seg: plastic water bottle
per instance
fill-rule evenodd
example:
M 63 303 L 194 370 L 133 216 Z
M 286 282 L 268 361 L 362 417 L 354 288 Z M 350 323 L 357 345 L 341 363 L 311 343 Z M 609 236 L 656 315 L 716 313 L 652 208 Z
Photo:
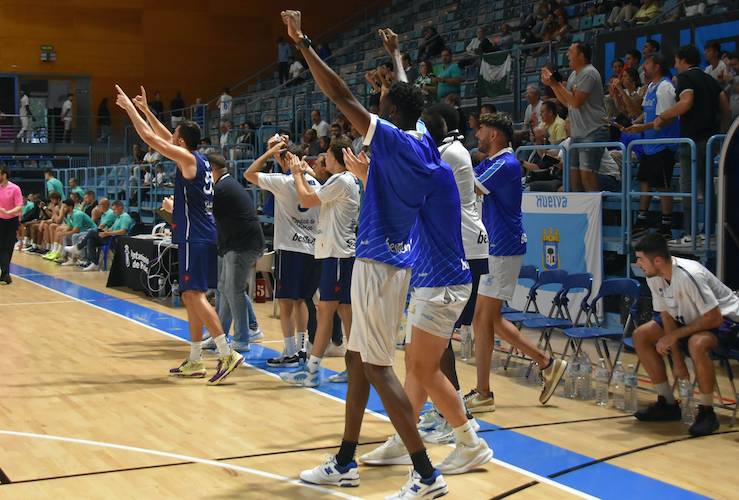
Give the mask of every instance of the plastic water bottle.
M 467 362 L 473 359 L 472 347 L 473 341 L 471 329 L 469 325 L 462 325 L 460 329 L 461 344 L 460 349 L 460 359 L 465 362 Z
M 622 364 L 619 360 L 615 366 L 612 379 L 613 406 L 618 410 L 623 411 L 625 407 L 624 380 L 624 373 Z
M 179 307 L 180 305 L 180 300 L 179 285 L 177 280 L 175 280 L 172 285 L 171 294 L 172 292 L 172 306 L 175 307 Z
M 604 358 L 600 358 L 598 364 L 595 369 L 595 401 L 597 406 L 607 406 L 609 397 L 609 371 L 605 364 Z
M 589 399 L 591 397 L 592 389 L 592 365 L 591 361 L 586 353 L 581 353 L 579 366 L 580 368 L 578 377 L 576 390 L 578 399 L 585 400 Z
M 636 412 L 638 408 L 637 403 L 637 377 L 635 371 L 634 365 L 630 364 L 625 375 L 624 380 L 625 405 L 624 410 L 628 413 L 632 414 Z
M 579 374 L 579 358 L 574 358 L 568 363 L 565 374 L 564 391 L 564 396 L 571 399 L 575 398 L 577 394 L 576 389 L 576 384 L 577 378 Z
M 678 381 L 682 422 L 687 425 L 691 425 L 694 421 L 694 411 L 692 403 L 692 397 L 693 389 L 689 378 L 680 378 Z

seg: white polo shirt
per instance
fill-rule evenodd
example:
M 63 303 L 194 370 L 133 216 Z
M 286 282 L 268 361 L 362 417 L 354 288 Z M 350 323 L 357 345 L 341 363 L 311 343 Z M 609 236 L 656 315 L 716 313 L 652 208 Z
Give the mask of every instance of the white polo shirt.
M 358 181 L 350 172 L 345 172 L 332 175 L 316 193 L 321 201 L 318 230 L 315 247 L 315 259 L 330 258 L 349 258 L 355 256 L 356 234 L 359 214 L 360 194 Z

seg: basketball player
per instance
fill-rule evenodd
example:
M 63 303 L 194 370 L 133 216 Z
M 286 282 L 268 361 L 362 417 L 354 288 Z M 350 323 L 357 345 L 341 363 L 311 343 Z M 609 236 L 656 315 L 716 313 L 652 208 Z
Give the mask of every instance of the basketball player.
M 361 208 L 356 254 L 351 287 L 353 319 L 346 357 L 349 378 L 343 439 L 338 453 L 320 466 L 300 473 L 301 480 L 317 484 L 355 486 L 359 485 L 359 470 L 354 458 L 371 384 L 377 390 L 390 419 L 409 453 L 413 467 L 409 481 L 398 493 L 388 498 L 434 497 L 446 494 L 448 489 L 442 475 L 431 463 L 415 425 L 416 421 L 409 399 L 393 370 L 395 338 L 403 312 L 410 276 L 410 269 L 416 262 L 422 249 L 414 228 L 424 205 L 427 196 L 434 191 L 438 164 L 429 165 L 439 156 L 429 137 L 416 133 L 416 123 L 422 111 L 423 99 L 419 89 L 403 81 L 394 84 L 380 104 L 381 112 L 390 122 L 371 114 L 360 105 L 347 86 L 317 55 L 310 39 L 301 32 L 301 15 L 299 11 L 283 11 L 282 17 L 289 34 L 301 52 L 317 84 L 372 148 L 372 165 L 364 173 L 351 171 L 365 181 L 366 190 Z M 399 52 L 392 54 L 399 72 L 404 76 Z
M 313 297 L 317 288 L 320 277 L 320 265 L 314 261 L 314 252 L 319 211 L 318 207 L 306 207 L 301 204 L 298 198 L 294 179 L 284 158 L 287 153 L 287 137 L 269 139 L 268 151 L 252 163 L 243 175 L 246 180 L 273 194 L 275 198 L 274 229 L 275 267 L 276 276 L 275 295 L 280 307 L 280 320 L 284 343 L 284 349 L 280 356 L 266 360 L 269 367 L 278 368 L 297 367 L 304 358 L 307 339 L 308 313 L 305 300 Z M 282 169 L 282 173 L 262 173 L 267 161 L 273 156 Z M 318 189 L 318 182 L 308 174 L 304 173 L 307 184 Z
M 176 163 L 177 169 L 175 180 L 173 218 L 173 242 L 178 244 L 179 287 L 183 303 L 187 310 L 191 342 L 189 358 L 176 368 L 170 369 L 170 376 L 203 378 L 207 373 L 202 360 L 202 346 L 203 326 L 207 329 L 215 340 L 219 356 L 216 372 L 207 382 L 212 385 L 220 384 L 244 361 L 243 356 L 229 347 L 217 314 L 206 298 L 210 267 L 216 262 L 216 232 L 212 209 L 214 191 L 212 170 L 207 160 L 197 150 L 200 137 L 200 127 L 192 121 L 181 121 L 173 134 L 154 116 L 147 103 L 145 90 L 141 86 L 141 94 L 135 98 L 135 105 L 120 87 L 116 85 L 118 95 L 115 103 L 127 113 L 141 139 L 158 152 Z M 145 115 L 146 122 L 140 115 L 136 107 Z
M 650 234 L 639 241 L 635 248 L 637 265 L 644 271 L 653 298 L 654 319 L 638 327 L 633 334 L 634 344 L 639 359 L 648 373 L 657 391 L 657 402 L 634 414 L 639 421 L 679 421 L 681 417 L 680 404 L 674 399 L 672 387 L 668 383 L 663 356 L 671 353 L 674 364 L 675 377 L 690 377 L 679 352 L 688 351 L 693 361 L 700 393 L 698 411 L 695 421 L 689 428 L 689 433 L 694 436 L 708 435 L 719 429 L 719 423 L 713 408 L 713 395 L 716 381 L 714 363 L 710 355 L 718 347 L 736 347 L 739 328 L 739 297 L 702 265 L 696 261 L 671 256 L 667 242 L 660 234 Z
M 320 365 L 333 332 L 334 316 L 338 310 L 347 336 L 351 330 L 352 312 L 350 292 L 352 271 L 354 265 L 357 221 L 359 215 L 360 193 L 358 181 L 345 167 L 343 150 L 351 146 L 350 140 L 334 138 L 326 155 L 326 169 L 333 175 L 317 190 L 310 186 L 305 177 L 306 164 L 288 152 L 288 163 L 291 169 L 300 205 L 306 208 L 321 207 L 315 247 L 315 259 L 321 261 L 320 301 L 317 307 L 317 330 L 308 361 L 304 369 L 281 374 L 282 379 L 291 384 L 308 387 L 315 387 L 320 384 Z
M 476 192 L 484 197 L 483 201 L 482 218 L 489 235 L 489 273 L 481 278 L 473 321 L 475 336 L 477 379 L 477 387 L 465 396 L 467 407 L 472 413 L 494 411 L 494 397 L 490 387 L 489 377 L 494 335 L 498 336 L 534 360 L 541 370 L 544 385 L 539 398 L 540 404 L 546 404 L 566 370 L 566 362 L 556 359 L 538 348 L 500 314 L 503 303 L 512 299 L 526 248 L 526 235 L 523 230 L 521 206 L 522 197 L 521 166 L 509 145 L 513 135 L 511 119 L 503 113 L 481 114 L 479 128 L 476 134 L 479 142 L 479 150 L 489 156 L 475 168 L 476 180 Z

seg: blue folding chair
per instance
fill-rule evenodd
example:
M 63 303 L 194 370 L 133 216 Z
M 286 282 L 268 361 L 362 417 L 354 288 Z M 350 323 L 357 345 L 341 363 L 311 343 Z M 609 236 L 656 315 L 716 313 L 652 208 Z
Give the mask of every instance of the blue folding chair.
M 551 317 L 554 311 L 555 306 L 553 302 L 548 315 L 543 315 L 540 311 L 537 301 L 537 292 L 542 286 L 556 284 L 560 284 L 560 292 L 568 273 L 563 270 L 554 270 L 552 271 L 546 271 L 539 273 L 535 282 L 529 291 L 523 312 L 504 312 L 503 315 L 508 321 L 515 323 L 520 323 L 529 319 Z
M 530 281 L 532 285 L 535 284 L 538 278 L 539 271 L 537 267 L 533 265 L 525 265 L 521 267 L 519 274 L 518 281 L 524 281 L 522 280 Z M 517 309 L 508 306 L 504 306 L 500 309 L 502 314 L 517 312 L 522 312 Z
M 571 345 L 575 350 L 574 357 L 580 353 L 583 340 L 594 340 L 598 355 L 604 358 L 609 365 L 609 371 L 612 376 L 613 367 L 618 360 L 624 345 L 624 340 L 636 325 L 637 312 L 640 294 L 640 286 L 637 280 L 625 278 L 621 279 L 611 279 L 603 281 L 599 291 L 588 307 L 586 322 L 586 326 L 561 329 L 568 340 L 563 355 L 565 357 Z M 620 297 L 628 307 L 629 312 L 623 327 L 619 330 L 610 329 L 603 326 L 598 318 L 598 302 L 607 297 Z M 619 340 L 619 346 L 615 358 L 611 361 L 607 343 L 608 339 Z
M 115 236 L 111 236 L 99 247 L 99 251 L 102 258 L 102 268 L 101 266 L 102 271 L 108 271 L 108 261 L 110 248 L 111 248 L 116 237 Z

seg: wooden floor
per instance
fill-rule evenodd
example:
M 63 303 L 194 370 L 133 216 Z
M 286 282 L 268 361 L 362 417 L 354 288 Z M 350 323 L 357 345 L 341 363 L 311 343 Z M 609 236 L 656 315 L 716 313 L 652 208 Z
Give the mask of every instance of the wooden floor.
M 286 387 L 275 375 L 257 367 L 280 346 L 279 322 L 270 317 L 271 303 L 256 305 L 266 342 L 251 349 L 249 366 L 237 371 L 225 386 L 208 387 L 203 380 L 174 380 L 165 375 L 186 356 L 182 310 L 126 291 L 105 288 L 105 273 L 85 273 L 48 263 L 36 257 L 16 254 L 14 262 L 20 275 L 11 286 L 0 287 L 0 328 L 4 379 L 0 385 L 0 498 L 215 498 L 381 498 L 396 491 L 406 480 L 408 467 L 361 467 L 361 487 L 346 489 L 312 488 L 295 481 L 300 470 L 318 465 L 340 440 L 344 410 L 342 385 L 316 391 Z M 482 435 L 494 448 L 496 460 L 478 472 L 446 478 L 453 498 L 485 498 L 511 496 L 516 498 L 623 497 L 693 497 L 736 498 L 739 485 L 735 471 L 739 458 L 739 428 L 730 428 L 727 410 L 719 410 L 722 426 L 718 435 L 690 440 L 683 424 L 642 424 L 614 410 L 554 396 L 547 408 L 537 404 L 538 387 L 516 375 L 523 371 L 514 367 L 506 375 L 497 370 L 493 375 L 497 412 L 481 415 Z M 380 412 L 366 415 L 359 453 L 369 451 L 394 431 Z M 465 392 L 474 384 L 474 366 L 457 363 Z M 440 460 L 451 450 L 446 446 L 430 446 L 431 459 Z M 645 380 L 639 396 L 643 404 L 654 398 Z M 342 359 L 327 359 L 326 368 L 341 370 Z M 402 352 L 396 355 L 398 374 L 403 377 Z M 732 396 L 722 377 L 723 396 Z M 212 370 L 216 360 L 210 357 L 205 363 Z

